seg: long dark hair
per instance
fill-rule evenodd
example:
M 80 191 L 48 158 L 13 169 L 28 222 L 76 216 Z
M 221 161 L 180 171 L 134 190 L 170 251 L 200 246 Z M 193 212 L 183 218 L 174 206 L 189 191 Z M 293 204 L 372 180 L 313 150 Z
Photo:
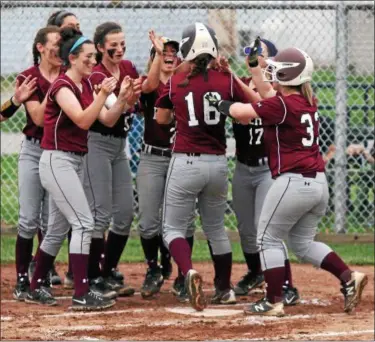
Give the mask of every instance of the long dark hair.
M 75 29 L 71 27 L 66 27 L 60 30 L 61 38 L 60 43 L 59 56 L 62 60 L 65 66 L 70 66 L 69 57 L 70 53 L 76 56 L 82 51 L 83 43 L 79 46 L 72 52 L 70 52 L 71 49 L 76 41 L 82 36 L 82 32 Z M 94 43 L 90 40 L 86 40 L 84 44 L 89 43 L 93 44 Z
M 47 42 L 48 38 L 48 34 L 53 33 L 60 33 L 60 28 L 56 26 L 46 26 L 48 27 L 41 28 L 37 33 L 34 39 L 32 50 L 33 55 L 33 59 L 34 65 L 38 65 L 39 64 L 41 55 L 37 48 L 37 44 L 39 43 L 44 46 Z
M 191 61 L 195 66 L 187 76 L 187 77 L 184 81 L 179 84 L 178 83 L 178 87 L 185 87 L 189 84 L 189 80 L 193 77 L 200 74 L 203 74 L 204 80 L 208 82 L 208 77 L 207 68 L 209 64 L 214 58 L 209 54 L 201 54 Z
M 76 15 L 71 12 L 69 12 L 64 10 L 60 10 L 56 12 L 55 12 L 48 18 L 47 25 L 52 25 L 56 26 L 61 27 L 65 18 L 65 17 L 72 16 L 76 17 Z
M 95 47 L 97 51 L 96 58 L 97 63 L 101 62 L 103 57 L 102 53 L 98 50 L 98 45 L 100 46 L 104 46 L 105 40 L 106 35 L 110 33 L 117 33 L 122 32 L 122 27 L 118 24 L 114 22 L 106 22 L 102 24 L 98 26 L 97 25 L 94 35 L 94 41 Z

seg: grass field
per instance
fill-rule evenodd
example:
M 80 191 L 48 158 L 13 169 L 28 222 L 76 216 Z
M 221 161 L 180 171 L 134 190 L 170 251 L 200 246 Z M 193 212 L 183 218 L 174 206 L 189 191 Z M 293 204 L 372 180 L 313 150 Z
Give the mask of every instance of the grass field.
M 365 265 L 374 265 L 374 244 L 332 244 L 331 246 L 348 264 Z M 144 262 L 144 257 L 142 247 L 138 238 L 130 238 L 121 259 L 121 262 Z M 9 235 L 1 235 L 1 263 L 13 263 L 15 260 L 15 247 L 16 237 Z M 207 244 L 205 240 L 199 240 L 195 239 L 193 251 L 193 261 L 207 261 L 211 260 Z M 241 247 L 239 242 L 232 242 L 233 261 L 237 263 L 243 263 L 244 259 L 242 253 Z M 67 242 L 66 240 L 57 258 L 58 261 L 63 262 L 68 262 L 67 246 Z M 296 257 L 291 252 L 291 259 L 294 263 L 297 261 Z M 37 245 L 37 238 L 34 241 L 34 252 Z

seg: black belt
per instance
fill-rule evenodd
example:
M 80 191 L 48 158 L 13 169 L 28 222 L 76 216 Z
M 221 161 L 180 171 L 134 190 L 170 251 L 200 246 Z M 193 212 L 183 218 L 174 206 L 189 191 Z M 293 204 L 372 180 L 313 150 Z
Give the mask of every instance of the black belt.
M 301 173 L 303 177 L 310 178 L 316 178 L 317 174 L 317 172 L 315 171 L 313 172 L 311 172 Z
M 83 152 L 69 151 L 62 151 L 64 152 L 73 154 L 79 156 L 84 156 L 88 153 L 87 152 Z
M 201 156 L 201 153 L 184 153 L 188 156 L 193 157 L 197 157 Z
M 237 155 L 237 160 L 243 164 L 247 165 L 248 166 L 255 167 L 263 165 L 268 165 L 268 161 L 266 157 L 260 158 L 244 158 L 243 156 L 239 155 Z
M 40 144 L 41 143 L 41 139 L 35 138 L 36 137 L 26 136 L 26 140 L 30 141 L 34 143 Z
M 171 150 L 170 149 L 166 149 L 155 147 L 151 145 L 142 144 L 142 152 L 159 156 L 171 158 L 172 154 Z

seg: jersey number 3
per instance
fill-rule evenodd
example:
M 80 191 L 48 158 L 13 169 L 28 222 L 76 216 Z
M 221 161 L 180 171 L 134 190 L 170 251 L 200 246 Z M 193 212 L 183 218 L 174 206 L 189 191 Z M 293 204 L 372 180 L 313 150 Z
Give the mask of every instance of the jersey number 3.
M 308 147 L 312 146 L 314 142 L 315 138 L 314 133 L 314 127 L 311 114 L 306 113 L 301 116 L 301 123 L 303 124 L 307 123 L 306 131 L 309 136 L 308 138 L 302 138 L 302 142 L 303 146 Z M 319 119 L 319 118 L 317 111 L 314 115 L 314 119 L 316 123 Z M 316 137 L 316 144 L 320 144 L 318 139 L 320 138 Z
M 206 100 L 205 95 L 207 94 L 206 92 L 203 96 L 204 116 L 204 122 L 208 125 L 215 125 L 219 123 L 220 121 L 220 112 L 214 107 L 209 104 L 208 100 Z M 189 116 L 189 120 L 188 122 L 189 126 L 196 126 L 200 125 L 196 117 L 194 104 L 193 97 L 193 92 L 189 92 L 187 96 L 186 95 L 185 100 L 187 103 Z M 219 93 L 215 92 L 211 92 L 209 93 L 216 95 L 217 99 L 221 99 L 221 95 Z

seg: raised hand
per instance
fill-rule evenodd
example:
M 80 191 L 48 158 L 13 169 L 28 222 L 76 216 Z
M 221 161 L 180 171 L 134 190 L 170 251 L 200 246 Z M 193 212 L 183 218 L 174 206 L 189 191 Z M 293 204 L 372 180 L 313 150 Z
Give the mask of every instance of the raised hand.
M 219 56 L 217 60 L 217 62 L 219 66 L 219 70 L 223 72 L 226 72 L 231 73 L 232 71 L 229 62 L 227 58 L 223 56 Z
M 20 86 L 18 78 L 16 81 L 15 88 L 15 92 L 12 100 L 15 105 L 19 105 L 26 101 L 33 93 L 36 89 L 36 85 L 37 79 L 36 77 L 32 79 L 30 74 L 24 81 Z
M 247 52 L 248 58 L 247 58 L 249 66 L 252 68 L 258 66 L 258 55 L 260 54 L 261 48 L 261 41 L 259 35 L 255 40 L 249 47 L 249 51 L 244 51 Z
M 127 100 L 127 103 L 132 106 L 137 102 L 141 94 L 142 88 L 142 78 L 140 77 L 132 81 L 132 93 Z
M 156 36 L 155 32 L 152 30 L 150 30 L 149 33 L 149 39 L 150 39 L 157 54 L 162 55 L 163 53 L 164 48 L 164 44 L 161 38 L 161 37 Z
M 133 81 L 130 76 L 125 76 L 121 84 L 120 92 L 119 93 L 119 97 L 127 102 L 128 98 L 132 96 L 133 92 Z
M 108 77 L 110 78 L 105 78 L 102 82 L 100 86 L 100 92 L 107 96 L 111 94 L 115 89 L 117 84 L 117 80 L 113 77 Z

